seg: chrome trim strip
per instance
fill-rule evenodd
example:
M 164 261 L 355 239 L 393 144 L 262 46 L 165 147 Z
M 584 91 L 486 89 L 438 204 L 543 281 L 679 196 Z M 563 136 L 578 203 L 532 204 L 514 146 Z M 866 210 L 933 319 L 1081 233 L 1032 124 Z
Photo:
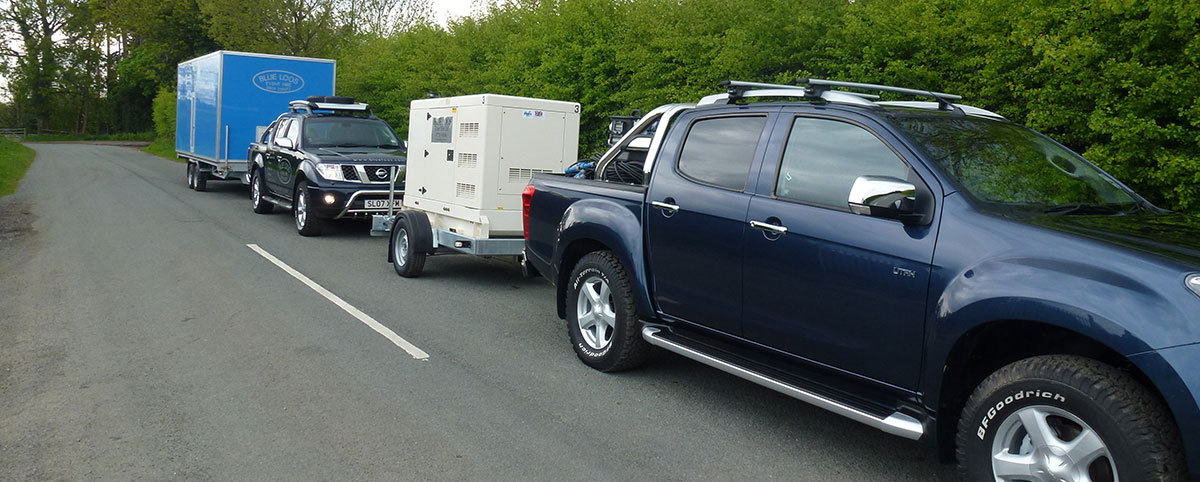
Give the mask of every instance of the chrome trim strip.
M 923 426 L 918 420 L 910 416 L 897 412 L 882 419 L 858 409 L 739 366 L 658 336 L 661 327 L 647 326 L 642 329 L 642 336 L 649 343 L 700 362 L 738 377 L 784 394 L 891 434 L 914 440 L 920 439 L 923 434 Z

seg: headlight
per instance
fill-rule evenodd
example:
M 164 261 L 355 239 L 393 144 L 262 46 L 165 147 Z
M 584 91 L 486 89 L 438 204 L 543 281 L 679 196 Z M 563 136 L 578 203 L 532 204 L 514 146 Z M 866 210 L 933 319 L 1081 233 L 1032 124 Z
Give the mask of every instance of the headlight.
M 1185 285 L 1194 293 L 1200 296 L 1200 274 L 1193 274 L 1185 278 Z
M 318 163 L 317 168 L 318 172 L 324 179 L 334 181 L 343 181 L 344 179 L 340 164 L 334 164 Z

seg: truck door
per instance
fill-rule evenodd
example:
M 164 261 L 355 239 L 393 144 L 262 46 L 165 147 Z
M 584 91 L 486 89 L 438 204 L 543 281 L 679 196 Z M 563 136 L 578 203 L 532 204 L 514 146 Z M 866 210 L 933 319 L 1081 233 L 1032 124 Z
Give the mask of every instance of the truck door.
M 918 184 L 923 182 L 880 130 L 856 121 L 796 115 L 782 118 L 771 143 L 774 148 L 767 154 L 755 197 L 750 201 L 748 221 L 754 225 L 745 231 L 744 337 L 796 355 L 908 389 L 916 389 L 923 337 L 925 304 L 936 231 L 932 226 L 907 226 L 898 221 L 855 214 L 848 209 L 849 190 L 858 176 L 887 176 Z
M 648 255 L 652 269 L 653 297 L 658 308 L 666 317 L 692 322 L 735 335 L 741 334 L 743 238 L 746 227 L 745 217 L 751 195 L 747 191 L 754 162 L 761 158 L 761 147 L 769 115 L 738 113 L 692 118 L 686 126 L 679 148 L 660 159 L 647 195 L 648 207 L 645 221 L 648 239 Z

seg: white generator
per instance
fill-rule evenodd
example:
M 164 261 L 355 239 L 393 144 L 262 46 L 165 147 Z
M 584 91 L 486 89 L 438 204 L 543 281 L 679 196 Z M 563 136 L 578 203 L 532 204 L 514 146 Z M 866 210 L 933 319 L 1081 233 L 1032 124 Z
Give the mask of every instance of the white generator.
M 402 276 L 415 277 L 422 271 L 425 255 L 456 252 L 484 256 L 519 255 L 524 247 L 521 194 L 534 173 L 561 173 L 577 160 L 580 111 L 579 103 L 490 94 L 416 100 L 411 103 L 403 212 L 386 223 L 379 221 L 380 231 L 389 230 L 391 237 L 388 256 Z
M 533 173 L 560 173 L 577 160 L 580 104 L 576 103 L 489 94 L 416 100 L 411 103 L 404 208 L 429 212 L 431 226 L 473 238 L 522 237 L 521 194 Z

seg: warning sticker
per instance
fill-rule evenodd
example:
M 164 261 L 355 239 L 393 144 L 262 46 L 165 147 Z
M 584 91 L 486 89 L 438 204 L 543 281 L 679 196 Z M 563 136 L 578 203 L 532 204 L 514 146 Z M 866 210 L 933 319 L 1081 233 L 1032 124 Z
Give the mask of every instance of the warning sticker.
M 437 117 L 432 119 L 431 143 L 451 143 L 453 132 L 453 116 L 447 116 L 445 117 Z

